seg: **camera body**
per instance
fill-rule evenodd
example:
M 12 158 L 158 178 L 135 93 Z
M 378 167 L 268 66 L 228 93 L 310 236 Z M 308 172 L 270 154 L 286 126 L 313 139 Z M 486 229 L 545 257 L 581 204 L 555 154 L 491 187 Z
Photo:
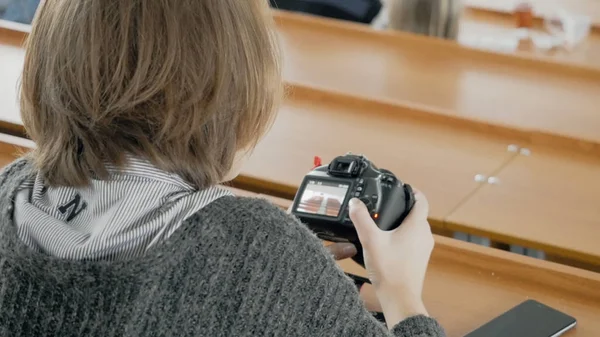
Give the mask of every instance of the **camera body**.
M 291 212 L 316 233 L 318 237 L 324 240 L 335 242 L 353 242 L 359 249 L 359 253 L 354 259 L 363 265 L 363 258 L 357 233 L 349 217 L 348 210 L 348 203 L 350 199 L 357 198 L 365 203 L 372 218 L 379 228 L 383 230 L 392 230 L 398 227 L 409 213 L 416 201 L 411 186 L 400 181 L 391 171 L 378 168 L 364 156 L 360 155 L 347 154 L 335 158 L 330 164 L 317 167 L 306 175 L 295 197 Z

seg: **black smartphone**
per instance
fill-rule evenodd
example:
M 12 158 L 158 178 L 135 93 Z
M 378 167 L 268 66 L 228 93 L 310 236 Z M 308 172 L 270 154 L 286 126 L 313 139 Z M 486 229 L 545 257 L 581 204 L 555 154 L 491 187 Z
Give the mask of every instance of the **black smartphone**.
M 552 308 L 533 300 L 527 300 L 494 319 L 476 330 L 466 335 L 465 337 L 557 337 L 576 326 L 576 319 Z

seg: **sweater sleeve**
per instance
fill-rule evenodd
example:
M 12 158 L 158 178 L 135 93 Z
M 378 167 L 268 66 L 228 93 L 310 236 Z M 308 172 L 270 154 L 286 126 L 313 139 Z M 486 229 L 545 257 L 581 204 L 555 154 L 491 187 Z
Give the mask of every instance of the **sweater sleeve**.
M 270 257 L 269 265 L 279 267 L 270 269 L 274 279 L 284 272 L 287 276 L 285 282 L 271 285 L 271 292 L 277 292 L 279 297 L 276 306 L 283 312 L 287 312 L 286 317 L 291 318 L 290 324 L 294 327 L 294 335 L 311 336 L 372 336 L 437 337 L 446 336 L 443 330 L 435 319 L 423 316 L 411 317 L 396 325 L 391 331 L 376 319 L 366 310 L 352 281 L 347 277 L 328 252 L 321 242 L 308 228 L 293 217 L 272 206 L 272 208 L 263 210 L 260 217 L 261 227 L 279 235 L 271 235 L 270 240 L 276 240 L 277 252 Z

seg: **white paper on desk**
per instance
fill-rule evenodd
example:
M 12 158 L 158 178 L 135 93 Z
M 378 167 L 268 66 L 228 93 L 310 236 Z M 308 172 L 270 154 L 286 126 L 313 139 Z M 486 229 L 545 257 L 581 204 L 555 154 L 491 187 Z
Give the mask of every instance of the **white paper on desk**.
M 591 26 L 591 17 L 583 15 L 576 15 L 561 9 L 554 12 L 554 13 L 546 17 L 544 21 L 545 28 L 555 37 L 564 41 L 567 47 L 573 47 L 581 42 L 590 34 Z

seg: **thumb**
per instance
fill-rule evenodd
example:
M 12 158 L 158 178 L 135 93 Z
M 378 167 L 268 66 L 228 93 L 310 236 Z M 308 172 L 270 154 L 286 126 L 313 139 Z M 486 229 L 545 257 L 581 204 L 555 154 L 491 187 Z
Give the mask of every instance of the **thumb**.
M 379 229 L 375 223 L 372 219 L 367 208 L 361 200 L 354 198 L 349 201 L 349 214 L 350 218 L 354 225 L 357 231 L 359 239 L 363 246 L 369 246 L 369 244 L 379 232 Z

